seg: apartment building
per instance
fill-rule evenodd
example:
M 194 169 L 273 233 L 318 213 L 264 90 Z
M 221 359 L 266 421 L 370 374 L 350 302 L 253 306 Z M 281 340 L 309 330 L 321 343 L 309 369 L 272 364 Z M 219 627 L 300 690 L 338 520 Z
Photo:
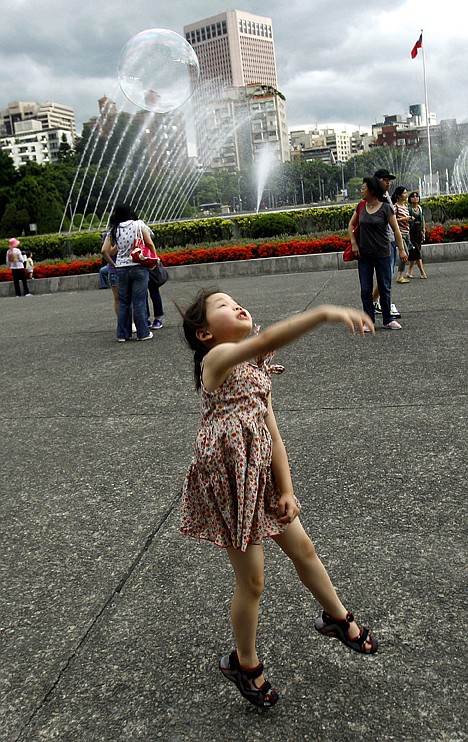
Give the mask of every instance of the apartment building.
M 13 136 L 15 133 L 15 124 L 23 121 L 36 120 L 40 122 L 42 129 L 61 129 L 70 131 L 73 139 L 77 136 L 74 112 L 72 108 L 63 104 L 54 102 L 48 102 L 41 104 L 30 101 L 15 101 L 8 104 L 7 108 L 0 111 L 0 136 Z
M 36 119 L 17 121 L 14 125 L 14 134 L 10 136 L 0 137 L 0 148 L 10 156 L 15 166 L 19 167 L 30 161 L 40 164 L 52 163 L 58 161 L 61 142 L 66 141 L 73 149 L 74 139 L 70 129 L 55 128 L 43 129 L 41 122 Z

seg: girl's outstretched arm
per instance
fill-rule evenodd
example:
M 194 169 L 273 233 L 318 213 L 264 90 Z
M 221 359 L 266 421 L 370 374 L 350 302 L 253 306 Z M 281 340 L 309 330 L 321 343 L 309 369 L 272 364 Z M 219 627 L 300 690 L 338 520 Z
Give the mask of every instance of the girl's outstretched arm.
M 298 315 L 294 315 L 270 326 L 256 336 L 247 338 L 236 343 L 222 343 L 213 347 L 205 357 L 203 375 L 204 384 L 208 389 L 213 390 L 222 383 L 234 367 L 240 363 L 266 354 L 291 343 L 325 322 L 343 322 L 354 336 L 356 326 L 360 334 L 364 335 L 364 323 L 368 326 L 371 333 L 375 334 L 374 325 L 370 317 L 364 312 L 351 308 L 332 305 L 323 305 Z
M 287 453 L 277 425 L 272 407 L 270 395 L 268 406 L 268 414 L 265 421 L 272 439 L 272 461 L 271 466 L 276 486 L 280 495 L 278 507 L 278 521 L 285 524 L 292 522 L 300 512 L 295 498 Z

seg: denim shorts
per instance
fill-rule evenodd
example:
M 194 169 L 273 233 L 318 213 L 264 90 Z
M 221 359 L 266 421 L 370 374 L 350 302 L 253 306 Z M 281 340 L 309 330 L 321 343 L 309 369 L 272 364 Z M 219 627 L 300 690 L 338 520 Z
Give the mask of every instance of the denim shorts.
M 118 275 L 116 272 L 110 273 L 109 271 L 108 275 L 109 283 L 111 287 L 117 287 L 118 285 Z

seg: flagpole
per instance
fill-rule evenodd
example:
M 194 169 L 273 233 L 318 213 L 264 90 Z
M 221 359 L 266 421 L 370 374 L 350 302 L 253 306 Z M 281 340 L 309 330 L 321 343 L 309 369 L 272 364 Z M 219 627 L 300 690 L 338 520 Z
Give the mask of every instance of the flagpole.
M 423 69 L 424 91 L 425 96 L 426 118 L 427 137 L 428 151 L 429 169 L 430 183 L 430 193 L 429 195 L 433 196 L 433 183 L 432 160 L 431 145 L 430 134 L 430 130 L 429 109 L 428 102 L 427 81 L 426 76 L 425 53 L 424 48 L 425 44 L 423 42 L 422 47 Z M 421 28 L 421 37 L 424 31 Z

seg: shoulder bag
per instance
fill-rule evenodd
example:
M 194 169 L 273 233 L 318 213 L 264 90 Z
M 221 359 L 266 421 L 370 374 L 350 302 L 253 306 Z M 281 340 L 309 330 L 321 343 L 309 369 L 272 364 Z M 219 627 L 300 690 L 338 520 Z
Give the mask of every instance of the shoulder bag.
M 139 221 L 130 255 L 133 261 L 138 264 L 143 265 L 151 270 L 157 266 L 159 260 L 145 243 L 143 237 L 141 224 Z
M 353 231 L 356 241 L 359 244 L 358 238 L 359 234 L 359 217 L 362 210 L 366 203 L 363 199 L 358 205 L 356 211 L 357 217 L 356 222 L 354 226 Z M 347 244 L 343 253 L 343 262 L 350 262 L 358 258 L 353 251 L 352 248 L 351 242 L 347 243 Z

